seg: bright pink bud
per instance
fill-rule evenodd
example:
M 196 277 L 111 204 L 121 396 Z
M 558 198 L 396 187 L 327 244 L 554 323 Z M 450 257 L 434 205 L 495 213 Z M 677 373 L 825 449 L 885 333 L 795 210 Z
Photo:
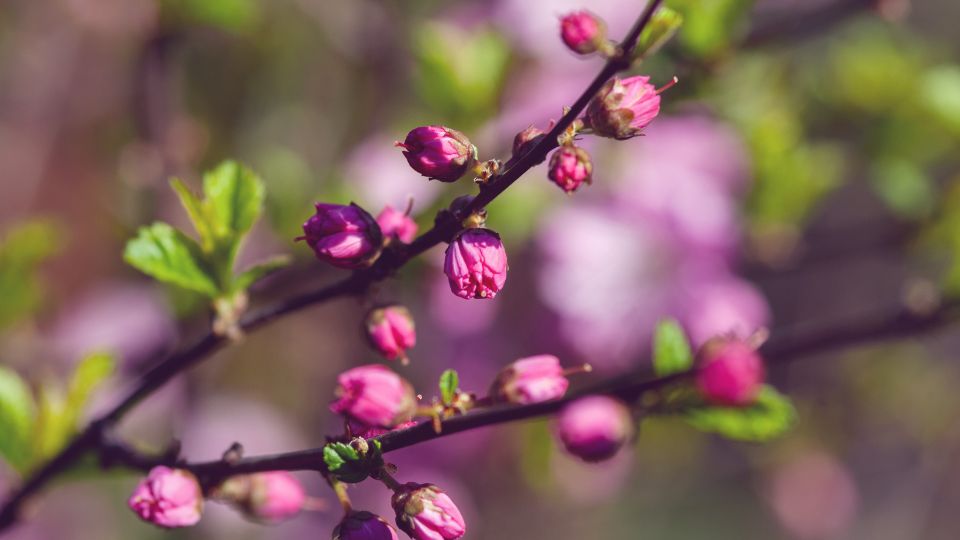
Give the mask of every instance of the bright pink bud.
M 633 434 L 633 423 L 629 410 L 621 401 L 605 396 L 590 396 L 578 400 L 568 405 L 561 411 L 556 424 L 556 432 L 566 450 L 571 454 L 587 462 L 599 462 L 613 457 Z
M 569 382 L 557 357 L 550 355 L 539 355 L 517 360 L 500 371 L 493 384 L 489 394 L 495 401 L 522 404 L 534 403 L 561 398 L 569 387 Z
M 318 259 L 325 261 L 337 267 L 354 269 L 369 266 L 378 256 L 382 247 L 382 235 L 376 220 L 360 207 L 354 204 L 347 206 L 322 203 L 315 203 L 316 213 L 303 224 L 304 236 L 299 238 L 305 240 L 314 251 Z
M 395 145 L 403 149 L 403 153 L 411 167 L 423 176 L 445 182 L 454 182 L 464 175 L 476 158 L 476 149 L 465 135 L 458 131 L 441 126 L 420 126 L 409 132 L 404 142 Z
M 562 146 L 551 156 L 548 177 L 567 193 L 573 192 L 583 183 L 590 184 L 592 180 L 592 162 L 588 153 L 581 148 L 572 146 Z
M 762 358 L 751 345 L 739 339 L 723 338 L 714 338 L 703 345 L 699 354 L 700 360 L 700 368 L 696 378 L 696 383 L 705 400 L 718 405 L 739 406 L 749 405 L 756 399 L 765 378 L 765 371 Z
M 347 514 L 334 530 L 332 540 L 398 540 L 398 535 L 395 529 L 382 518 L 369 512 L 360 511 Z
M 567 47 L 578 54 L 588 54 L 597 51 L 604 38 L 605 30 L 602 21 L 587 11 L 576 11 L 561 18 L 561 38 Z
M 585 124 L 598 135 L 618 139 L 628 139 L 636 136 L 658 115 L 660 108 L 660 93 L 673 83 L 658 90 L 651 84 L 648 76 L 635 76 L 624 79 L 614 78 L 604 85 L 588 106 L 585 115 Z
M 466 229 L 448 246 L 445 256 L 444 271 L 448 278 L 452 292 L 458 296 L 468 299 L 479 298 L 494 298 L 505 284 L 508 269 L 507 256 L 499 235 L 491 230 L 483 228 Z
M 253 520 L 264 523 L 277 523 L 293 517 L 301 511 L 306 500 L 306 494 L 300 482 L 291 474 L 285 471 L 271 471 L 246 475 L 240 475 L 229 478 L 214 490 L 211 496 L 219 501 L 233 505 Z
M 392 505 L 396 513 L 396 524 L 414 540 L 453 540 L 462 537 L 466 532 L 465 522 L 459 510 L 448 495 L 432 484 L 406 483 L 393 495 Z
M 387 205 L 376 218 L 378 224 L 382 233 L 385 238 L 393 238 L 405 243 L 409 243 L 415 238 L 418 228 L 416 222 L 405 213 L 394 209 L 393 207 Z
M 129 507 L 143 520 L 164 528 L 186 527 L 194 525 L 200 520 L 203 504 L 203 493 L 195 476 L 188 471 L 159 466 L 153 468 L 146 479 L 142 480 L 135 489 L 128 501 Z
M 372 346 L 380 352 L 386 359 L 391 360 L 406 358 L 406 351 L 416 344 L 415 326 L 412 316 L 407 308 L 399 305 L 391 305 L 386 307 L 376 308 L 368 313 L 365 323 L 367 337 Z
M 336 399 L 330 405 L 331 410 L 348 418 L 369 426 L 389 428 L 412 419 L 416 410 L 417 402 L 413 388 L 408 382 L 383 365 L 368 365 L 354 368 L 343 372 L 338 378 L 338 386 L 335 391 Z

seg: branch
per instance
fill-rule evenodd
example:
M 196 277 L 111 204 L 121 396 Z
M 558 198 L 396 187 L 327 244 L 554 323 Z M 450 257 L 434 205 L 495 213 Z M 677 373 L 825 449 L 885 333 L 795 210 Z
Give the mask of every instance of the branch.
M 663 0 L 651 0 L 621 44 L 620 53 L 609 60 L 597 76 L 550 132 L 502 174 L 481 187 L 481 191 L 459 216 L 443 212 L 438 216 L 436 225 L 407 246 L 399 246 L 386 250 L 371 268 L 356 271 L 347 278 L 326 287 L 285 301 L 244 318 L 239 325 L 243 331 L 251 332 L 283 316 L 334 298 L 362 295 L 374 284 L 392 276 L 411 259 L 451 238 L 462 229 L 461 219 L 486 206 L 530 169 L 544 159 L 547 153 L 558 146 L 557 138 L 580 114 L 600 88 L 616 73 L 630 67 L 629 53 L 635 48 L 640 34 Z M 82 456 L 102 443 L 105 433 L 131 409 L 178 374 L 207 358 L 226 344 L 224 337 L 208 333 L 193 345 L 165 359 L 142 376 L 132 391 L 116 406 L 93 422 L 69 442 L 58 454 L 28 477 L 19 489 L 12 493 L 0 512 L 0 531 L 7 529 L 15 522 L 25 501 L 53 478 L 74 465 Z

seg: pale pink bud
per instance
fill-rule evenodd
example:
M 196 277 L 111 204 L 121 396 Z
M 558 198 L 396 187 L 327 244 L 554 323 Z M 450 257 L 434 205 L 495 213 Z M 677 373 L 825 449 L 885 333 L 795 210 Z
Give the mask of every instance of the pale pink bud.
M 382 245 L 382 235 L 376 220 L 360 207 L 354 204 L 348 206 L 322 203 L 315 203 L 316 214 L 308 219 L 303 225 L 304 236 L 297 238 L 304 240 L 314 251 L 317 258 L 337 267 L 353 269 L 369 266 L 379 255 Z
M 459 510 L 448 495 L 432 484 L 406 483 L 393 495 L 392 505 L 396 513 L 396 524 L 414 540 L 453 540 L 462 537 L 466 532 L 465 522 Z
M 188 471 L 160 466 L 152 468 L 147 478 L 138 484 L 128 501 L 129 507 L 143 520 L 164 528 L 172 528 L 192 526 L 200 520 L 203 504 L 203 496 L 201 488 L 195 476 Z
M 738 406 L 750 405 L 756 398 L 766 377 L 762 358 L 751 345 L 739 339 L 725 338 L 715 338 L 704 344 L 699 354 L 700 368 L 696 377 L 696 384 L 706 401 L 719 405 Z
M 444 271 L 448 278 L 452 292 L 458 296 L 468 299 L 479 298 L 494 298 L 505 284 L 508 269 L 507 256 L 499 235 L 491 230 L 482 228 L 465 229 L 448 247 L 445 254 Z
M 490 390 L 490 397 L 496 401 L 523 404 L 535 403 L 559 398 L 564 395 L 569 386 L 569 382 L 557 357 L 550 355 L 538 355 L 517 360 L 501 370 L 497 376 Z
M 387 205 L 376 218 L 377 222 L 384 237 L 395 239 L 405 243 L 409 243 L 415 238 L 418 228 L 416 222 L 405 213 L 395 209 L 391 206 Z
M 604 38 L 605 29 L 601 20 L 587 11 L 576 11 L 562 17 L 560 23 L 561 37 L 565 45 L 571 50 L 579 54 L 588 54 L 597 51 Z
M 348 513 L 334 530 L 332 540 L 398 540 L 398 535 L 395 529 L 382 518 L 369 512 L 362 511 Z
M 338 386 L 335 391 L 336 399 L 330 405 L 331 410 L 348 418 L 369 426 L 389 428 L 412 419 L 417 407 L 416 397 L 412 386 L 405 380 L 383 365 L 366 365 L 347 370 L 338 376 Z
M 454 182 L 464 175 L 476 158 L 476 149 L 465 135 L 458 131 L 441 126 L 421 126 L 410 131 L 403 142 L 397 142 L 395 145 L 403 149 L 403 153 L 411 167 L 423 176 L 445 182 Z
M 572 146 L 563 146 L 553 153 L 550 161 L 548 177 L 556 184 L 567 193 L 573 192 L 583 183 L 590 184 L 592 180 L 592 172 L 593 166 L 589 154 L 581 148 Z
M 414 321 L 408 309 L 399 305 L 392 305 L 371 310 L 365 319 L 366 334 L 371 345 L 381 353 L 387 360 L 394 360 L 406 357 L 406 351 L 416 345 L 416 337 Z
M 587 462 L 599 462 L 613 457 L 632 435 L 634 430 L 633 423 L 629 410 L 621 401 L 605 396 L 590 396 L 578 400 L 568 405 L 561 411 L 556 424 L 556 432 L 565 449 L 571 454 Z
M 271 471 L 267 472 L 235 476 L 228 479 L 215 489 L 211 496 L 219 501 L 231 504 L 253 520 L 264 523 L 277 523 L 293 517 L 301 511 L 306 500 L 306 494 L 300 482 L 291 474 L 285 471 Z
M 648 76 L 635 76 L 624 79 L 614 78 L 604 85 L 588 106 L 585 115 L 585 125 L 593 130 L 595 134 L 616 139 L 627 139 L 640 135 L 642 130 L 658 115 L 660 108 L 660 93 L 674 83 L 657 90 L 650 82 Z

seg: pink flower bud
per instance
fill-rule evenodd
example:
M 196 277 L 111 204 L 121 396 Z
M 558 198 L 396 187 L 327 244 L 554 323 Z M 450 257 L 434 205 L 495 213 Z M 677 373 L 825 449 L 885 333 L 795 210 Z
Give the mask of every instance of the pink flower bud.
M 508 267 L 506 253 L 499 235 L 491 230 L 483 228 L 466 229 L 448 246 L 445 256 L 444 271 L 448 278 L 452 292 L 458 296 L 468 299 L 479 298 L 494 298 L 504 285 L 506 280 Z
M 216 500 L 233 505 L 253 520 L 264 523 L 277 523 L 293 517 L 301 511 L 306 500 L 306 494 L 300 482 L 291 474 L 285 471 L 271 471 L 267 472 L 235 476 L 228 479 L 215 489 L 211 495 Z
M 128 501 L 128 506 L 143 520 L 164 528 L 172 528 L 192 526 L 200 520 L 203 504 L 203 494 L 197 479 L 189 471 L 159 466 L 153 468 L 146 479 L 142 480 L 135 489 Z
M 404 142 L 395 145 L 403 149 L 403 153 L 411 167 L 423 176 L 445 182 L 454 182 L 465 174 L 476 158 L 476 149 L 465 135 L 458 131 L 441 126 L 420 126 L 409 132 Z
M 335 391 L 336 398 L 330 405 L 331 410 L 348 418 L 369 426 L 389 428 L 412 419 L 416 410 L 417 402 L 413 388 L 408 382 L 384 366 L 378 365 L 366 365 L 347 370 L 338 376 L 338 386 Z
M 405 243 L 409 243 L 415 238 L 418 228 L 414 220 L 405 213 L 394 209 L 393 207 L 387 205 L 376 218 L 377 222 L 384 237 L 395 239 Z
M 714 338 L 703 345 L 699 354 L 701 367 L 696 376 L 696 383 L 705 400 L 718 405 L 737 406 L 749 405 L 756 399 L 765 378 L 765 371 L 762 359 L 752 346 L 742 340 L 727 338 Z
M 314 251 L 317 258 L 337 267 L 353 269 L 369 266 L 379 255 L 382 245 L 382 235 L 376 220 L 360 207 L 354 204 L 347 206 L 322 203 L 315 203 L 316 214 L 308 219 L 303 225 L 304 236 L 297 238 L 305 240 Z
M 548 177 L 567 193 L 573 192 L 583 183 L 590 184 L 592 180 L 592 162 L 588 153 L 580 147 L 562 146 L 551 156 Z
M 660 108 L 660 92 L 673 85 L 673 82 L 660 89 L 656 89 L 649 81 L 648 76 L 635 76 L 624 79 L 614 78 L 604 85 L 588 106 L 585 115 L 585 124 L 598 135 L 616 139 L 628 139 L 636 136 L 658 115 Z
M 587 11 L 577 11 L 561 17 L 561 37 L 565 45 L 571 50 L 579 54 L 589 54 L 597 51 L 604 38 L 605 29 L 601 20 Z
M 416 345 L 416 337 L 414 321 L 409 311 L 405 307 L 398 305 L 392 305 L 371 310 L 368 314 L 365 321 L 366 333 L 370 343 L 376 349 L 388 360 L 394 360 L 406 357 L 406 351 Z
M 571 454 L 587 462 L 599 462 L 613 457 L 632 435 L 634 430 L 633 423 L 629 410 L 621 401 L 605 396 L 590 396 L 575 401 L 564 408 L 559 415 L 556 425 L 556 432 L 565 449 Z
M 490 397 L 496 401 L 523 404 L 535 403 L 559 398 L 564 395 L 569 386 L 569 382 L 557 357 L 550 355 L 540 355 L 517 360 L 500 371 L 493 384 L 490 391 Z
M 333 531 L 332 540 L 398 540 L 398 535 L 395 529 L 382 518 L 369 512 L 361 511 L 357 512 L 349 512 Z
M 393 495 L 392 505 L 396 513 L 396 524 L 414 540 L 453 540 L 462 537 L 466 532 L 465 522 L 459 510 L 448 495 L 432 484 L 406 483 Z

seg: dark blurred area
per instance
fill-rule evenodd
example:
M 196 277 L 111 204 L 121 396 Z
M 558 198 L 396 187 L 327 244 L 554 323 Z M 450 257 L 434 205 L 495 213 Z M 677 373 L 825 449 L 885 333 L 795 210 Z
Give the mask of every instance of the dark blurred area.
M 510 282 L 494 302 L 466 301 L 449 294 L 437 248 L 379 287 L 370 298 L 339 300 L 292 316 L 252 335 L 166 386 L 125 419 L 120 433 L 144 448 L 160 451 L 175 437 L 190 460 L 216 459 L 235 440 L 250 455 L 319 446 L 341 426 L 327 408 L 337 372 L 376 359 L 359 333 L 363 311 L 374 302 L 402 301 L 416 317 L 419 340 L 403 373 L 420 388 L 433 388 L 442 369 L 457 368 L 464 390 L 482 392 L 501 366 L 528 354 L 555 353 L 567 364 L 590 362 L 602 376 L 643 367 L 656 320 L 674 316 L 697 344 L 716 334 L 769 328 L 772 335 L 841 327 L 908 307 L 923 309 L 960 293 L 960 4 L 954 0 L 668 0 L 685 18 L 678 36 L 639 70 L 661 85 L 677 74 L 681 83 L 664 94 L 664 111 L 642 137 L 624 143 L 585 138 L 595 164 L 594 185 L 568 198 L 547 181 L 544 166 L 533 170 L 489 207 L 489 224 L 501 234 L 511 258 Z M 114 353 L 117 370 L 91 400 L 87 416 L 108 407 L 153 360 L 210 328 L 204 299 L 154 282 L 122 262 L 123 245 L 141 225 L 160 219 L 190 229 L 168 179 L 176 176 L 196 187 L 203 171 L 230 157 L 259 172 L 267 187 L 267 210 L 243 248 L 240 264 L 283 252 L 296 257 L 292 267 L 252 288 L 251 302 L 258 306 L 328 283 L 341 276 L 293 241 L 316 201 L 359 204 L 376 214 L 386 203 L 402 209 L 412 196 L 420 229 L 469 185 L 428 182 L 411 170 L 392 143 L 418 124 L 445 124 L 467 133 L 484 155 L 508 157 L 514 134 L 532 123 L 543 128 L 577 97 L 600 68 L 601 60 L 573 57 L 558 39 L 558 15 L 584 6 L 606 19 L 612 37 L 622 36 L 644 2 L 549 0 L 438 1 L 374 0 L 6 0 L 0 10 L 0 360 L 38 390 L 61 383 L 84 356 L 97 350 Z M 470 527 L 466 538 L 549 538 L 953 540 L 960 529 L 960 443 L 957 332 L 948 327 L 930 334 L 772 365 L 769 378 L 798 405 L 799 422 L 788 435 L 765 445 L 722 441 L 665 416 L 645 419 L 634 448 L 599 466 L 581 465 L 554 446 L 547 420 L 477 430 L 390 454 L 402 481 L 436 482 L 456 499 Z M 166 533 L 140 523 L 123 504 L 137 476 L 126 472 L 80 471 L 47 491 L 11 539 L 216 538 L 325 538 L 341 516 L 334 510 L 307 513 L 276 527 L 252 525 L 228 509 L 210 503 L 198 528 Z M 390 516 L 388 492 L 371 482 L 356 488 L 355 506 Z M 318 475 L 299 475 L 313 496 L 334 501 Z M 4 491 L 18 480 L 8 468 L 0 478 Z

